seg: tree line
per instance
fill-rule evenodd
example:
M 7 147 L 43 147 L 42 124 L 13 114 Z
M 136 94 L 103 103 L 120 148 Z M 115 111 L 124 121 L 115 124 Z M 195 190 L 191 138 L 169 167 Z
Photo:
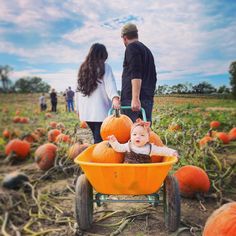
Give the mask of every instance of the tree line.
M 224 85 L 216 89 L 214 86 L 207 82 L 202 82 L 196 85 L 192 85 L 191 83 L 179 84 L 171 86 L 165 85 L 159 85 L 156 90 L 155 94 L 211 94 L 215 93 L 224 94 L 232 94 L 236 100 L 236 60 L 230 64 L 229 70 L 230 78 L 229 76 L 231 88 L 229 88 Z M 9 65 L 1 66 L 0 64 L 0 79 L 1 83 L 0 92 L 19 92 L 23 93 L 36 92 L 49 92 L 51 86 L 45 82 L 39 77 L 25 77 L 18 79 L 14 84 L 9 78 L 9 73 L 13 70 Z
M 1 83 L 0 92 L 10 92 L 29 93 L 34 93 L 45 92 L 45 93 L 49 92 L 50 88 L 51 88 L 50 85 L 43 81 L 42 78 L 38 77 L 37 76 L 33 77 L 28 76 L 20 78 L 14 83 L 10 80 L 9 76 L 10 72 L 14 69 L 7 65 L 3 66 L 0 65 L 0 77 Z

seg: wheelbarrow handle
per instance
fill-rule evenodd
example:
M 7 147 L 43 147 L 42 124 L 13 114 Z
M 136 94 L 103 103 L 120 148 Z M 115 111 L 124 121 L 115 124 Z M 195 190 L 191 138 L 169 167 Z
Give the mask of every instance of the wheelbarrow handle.
M 144 108 L 141 108 L 142 115 L 143 121 L 147 121 L 146 114 Z M 119 108 L 124 110 L 127 109 L 125 110 L 130 109 L 131 111 L 131 106 L 122 106 Z M 113 107 L 109 109 L 108 114 L 108 115 L 112 115 L 112 113 L 115 109 Z

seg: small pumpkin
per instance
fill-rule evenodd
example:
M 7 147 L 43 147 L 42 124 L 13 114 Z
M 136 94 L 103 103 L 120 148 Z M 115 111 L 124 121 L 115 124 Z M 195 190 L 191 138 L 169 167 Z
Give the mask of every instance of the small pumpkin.
M 55 142 L 56 141 L 56 137 L 60 134 L 61 134 L 61 131 L 57 129 L 53 129 L 49 131 L 48 134 L 48 141 L 51 142 Z
M 217 132 L 216 135 L 217 138 L 222 141 L 223 144 L 228 144 L 230 141 L 228 134 L 224 132 Z
M 236 127 L 234 128 L 233 128 L 229 131 L 228 136 L 230 141 L 236 140 Z
M 38 141 L 39 137 L 34 133 L 29 133 L 31 134 L 26 134 L 23 138 L 23 140 L 28 141 L 26 142 L 32 143 Z
M 47 170 L 53 167 L 55 158 L 56 157 L 57 147 L 57 146 L 51 143 L 47 143 L 40 146 L 39 146 L 35 152 L 35 160 L 38 166 L 41 170 Z
M 8 139 L 9 138 L 11 137 L 11 134 L 9 130 L 7 129 L 5 129 L 2 134 L 3 137 Z
M 202 138 L 199 142 L 199 146 L 202 147 L 206 146 L 208 143 L 213 141 L 213 138 L 209 136 L 206 136 Z
M 210 187 L 210 181 L 208 176 L 204 170 L 199 167 L 191 165 L 186 165 L 177 170 L 174 174 L 175 178 L 176 177 L 179 184 L 179 187 L 181 195 L 185 197 L 193 197 L 197 194 L 200 193 L 200 194 L 208 192 Z
M 103 140 L 107 140 L 107 137 L 111 135 L 114 135 L 120 143 L 126 143 L 130 138 L 131 127 L 133 123 L 131 119 L 127 116 L 123 114 L 120 114 L 120 112 L 116 110 L 116 111 L 115 115 L 111 115 L 107 117 L 106 117 L 101 126 L 100 133 Z
M 27 117 L 21 117 L 20 119 L 20 123 L 25 124 L 29 123 L 29 118 Z
M 120 153 L 115 151 L 114 150 L 110 145 L 108 141 L 103 141 L 99 143 L 98 143 L 93 150 L 92 156 L 91 158 L 92 162 L 101 163 L 122 163 L 124 160 L 124 153 Z
M 13 122 L 15 123 L 19 123 L 21 121 L 21 117 L 17 116 L 13 117 Z
M 15 155 L 17 159 L 19 159 L 24 160 L 28 155 L 30 151 L 30 144 L 28 142 L 20 140 L 21 139 L 14 139 L 9 142 L 8 143 L 5 147 L 5 153 L 7 156 L 11 154 L 13 152 Z
M 215 210 L 209 217 L 206 222 L 203 233 L 203 236 L 231 236 L 236 235 L 236 202 L 231 202 L 221 206 L 221 207 Z
M 220 126 L 220 122 L 218 121 L 214 121 L 210 122 L 210 128 L 214 129 L 215 127 L 215 129 L 219 127 Z
M 53 121 L 52 120 L 49 124 L 50 127 L 52 128 L 56 128 L 57 126 L 57 122 Z
M 89 147 L 89 144 L 87 143 L 79 144 L 81 143 L 77 143 L 73 144 L 69 149 L 68 152 L 68 157 L 73 160 L 83 151 L 88 147 Z
M 60 134 L 56 136 L 55 142 L 58 142 L 56 143 L 60 142 L 69 143 L 70 141 L 70 136 L 65 134 L 60 133 Z
M 168 126 L 168 130 L 173 132 L 180 131 L 181 131 L 182 128 L 181 125 L 174 122 L 172 123 Z

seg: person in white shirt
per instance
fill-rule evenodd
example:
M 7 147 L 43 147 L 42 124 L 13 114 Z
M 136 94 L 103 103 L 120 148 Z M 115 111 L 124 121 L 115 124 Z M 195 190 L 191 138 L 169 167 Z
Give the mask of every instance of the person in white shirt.
M 41 111 L 45 111 L 47 108 L 45 94 L 43 93 L 39 98 L 40 109 Z
M 78 114 L 81 121 L 86 121 L 93 133 L 94 143 L 97 143 L 102 141 L 100 134 L 100 128 L 103 120 L 107 117 L 109 109 L 113 106 L 114 109 L 120 109 L 120 101 L 116 86 L 115 79 L 110 66 L 105 62 L 108 57 L 108 54 L 105 46 L 98 43 L 94 43 L 91 47 L 87 56 L 85 60 L 80 67 L 78 74 L 76 97 L 75 101 L 76 103 L 76 110 Z
M 150 126 L 151 122 L 145 122 L 140 119 L 137 119 L 135 123 L 132 125 L 131 132 L 131 136 L 130 141 L 124 144 L 119 143 L 114 135 L 109 136 L 108 139 L 109 139 L 109 143 L 116 152 L 124 152 L 125 154 L 124 163 L 151 163 L 151 156 L 153 155 L 166 156 L 174 156 L 178 157 L 178 153 L 176 150 L 166 147 L 160 147 L 153 144 L 149 142 Z

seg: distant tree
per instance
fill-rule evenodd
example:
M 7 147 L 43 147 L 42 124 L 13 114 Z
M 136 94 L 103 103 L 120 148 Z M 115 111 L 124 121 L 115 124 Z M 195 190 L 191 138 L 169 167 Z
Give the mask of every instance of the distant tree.
M 187 93 L 188 89 L 186 85 L 184 84 L 178 83 L 180 84 L 174 85 L 171 87 L 172 93 L 183 94 Z
M 207 82 L 202 82 L 194 86 L 193 87 L 193 93 L 205 94 L 209 94 L 215 92 L 216 92 L 216 88 L 215 88 L 210 84 Z
M 9 73 L 13 70 L 10 66 L 6 65 L 4 66 L 0 66 L 0 78 L 2 85 L 3 92 L 7 92 L 9 88 L 9 87 L 11 84 L 11 80 L 9 78 Z
M 224 85 L 223 85 L 219 87 L 217 92 L 220 93 L 230 93 L 230 89 Z
M 168 85 L 159 85 L 155 92 L 155 94 L 166 94 L 168 90 L 169 86 L 168 88 Z
M 50 84 L 49 86 L 46 82 L 42 81 L 42 79 L 38 77 L 23 77 L 16 81 L 15 86 L 16 91 L 24 93 L 37 92 L 49 92 L 50 88 Z
M 232 94 L 235 99 L 236 99 L 236 61 L 232 62 L 229 69 L 230 77 L 230 84 L 232 88 Z

